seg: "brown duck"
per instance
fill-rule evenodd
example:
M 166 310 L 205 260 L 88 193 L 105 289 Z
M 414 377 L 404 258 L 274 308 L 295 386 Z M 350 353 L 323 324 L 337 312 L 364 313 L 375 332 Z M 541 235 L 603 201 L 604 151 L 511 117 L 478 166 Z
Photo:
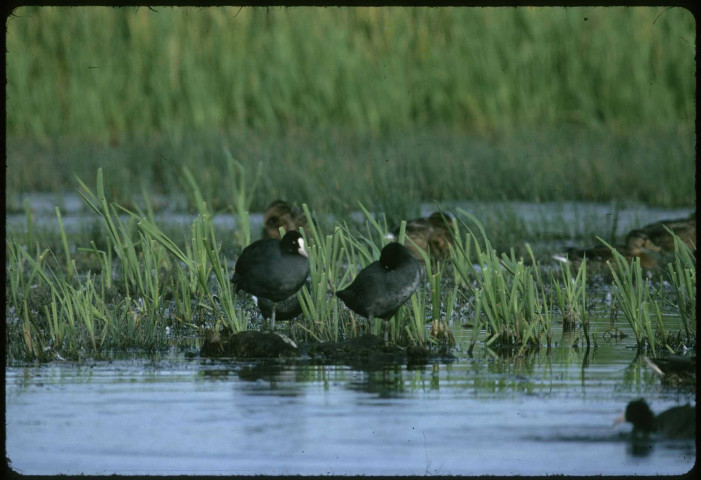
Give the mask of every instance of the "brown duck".
M 297 230 L 301 227 L 303 228 L 307 226 L 307 219 L 302 209 L 298 207 L 293 207 L 287 202 L 280 200 L 276 200 L 270 204 L 264 215 L 263 222 L 263 238 L 281 239 L 279 228 L 284 227 L 285 231 Z
M 696 231 L 695 210 L 687 217 L 678 219 L 662 220 L 645 226 L 628 234 L 629 236 L 634 234 L 639 231 L 643 232 L 649 239 L 651 243 L 665 251 L 674 251 L 674 241 L 672 236 L 664 227 L 668 228 L 684 242 L 690 249 L 695 250 L 696 246 Z
M 656 259 L 649 254 L 660 250 L 660 248 L 653 244 L 645 233 L 641 230 L 634 230 L 627 235 L 625 245 L 620 245 L 613 247 L 630 262 L 636 257 L 640 258 L 641 267 L 650 269 L 656 267 Z M 588 261 L 605 262 L 613 259 L 613 254 L 610 248 L 604 245 L 599 245 L 585 249 L 571 248 L 567 250 L 567 257 L 558 256 L 554 256 L 555 260 L 567 262 L 567 261 L 580 262 L 584 257 Z
M 412 240 L 416 245 L 415 247 L 411 242 L 406 242 L 406 246 L 415 258 L 422 262 L 422 258 L 417 248 L 429 253 L 433 259 L 444 259 L 448 257 L 450 253 L 450 247 L 453 243 L 452 222 L 452 217 L 446 213 L 440 212 L 434 212 L 428 217 L 422 217 L 407 221 L 406 228 L 406 236 Z M 391 234 L 395 239 L 399 234 L 399 227 Z

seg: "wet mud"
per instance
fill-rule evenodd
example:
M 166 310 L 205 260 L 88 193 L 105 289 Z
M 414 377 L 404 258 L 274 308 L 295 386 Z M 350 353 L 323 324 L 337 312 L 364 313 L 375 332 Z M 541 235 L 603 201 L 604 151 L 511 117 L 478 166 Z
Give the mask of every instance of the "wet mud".
M 433 350 L 418 346 L 401 347 L 393 344 L 385 344 L 381 338 L 375 335 L 367 334 L 338 342 L 313 342 L 303 343 L 298 346 L 286 336 L 274 333 L 253 331 L 234 333 L 225 331 L 218 333 L 209 332 L 205 337 L 200 352 L 201 357 L 232 357 L 240 359 L 257 359 L 294 358 L 312 363 L 326 364 L 379 365 L 391 363 L 405 363 L 411 365 L 421 365 L 434 361 L 450 362 L 456 358 L 446 349 Z

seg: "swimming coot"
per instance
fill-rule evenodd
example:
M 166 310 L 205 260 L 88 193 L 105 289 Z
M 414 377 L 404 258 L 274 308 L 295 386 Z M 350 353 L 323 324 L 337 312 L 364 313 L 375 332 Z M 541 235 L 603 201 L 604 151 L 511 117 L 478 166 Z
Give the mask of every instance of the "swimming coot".
M 374 317 L 384 318 L 384 341 L 388 342 L 389 319 L 394 315 L 401 305 L 407 301 L 418 287 L 421 277 L 420 265 L 408 249 L 398 243 L 394 242 L 388 244 L 382 249 L 379 261 L 373 262 L 361 271 L 350 285 L 336 294 L 352 311 L 368 318 L 368 324 L 372 323 Z
M 283 226 L 286 232 L 297 230 L 301 227 L 303 228 L 307 226 L 307 219 L 302 209 L 298 207 L 293 207 L 287 202 L 281 200 L 277 200 L 271 203 L 264 214 L 263 223 L 263 238 L 281 239 L 279 228 Z
M 619 424 L 625 422 L 629 422 L 633 424 L 633 436 L 645 436 L 652 433 L 656 433 L 669 438 L 694 438 L 696 425 L 695 422 L 695 407 L 688 405 L 673 407 L 655 416 L 644 399 L 637 399 L 629 403 L 626 408 L 624 415 L 615 420 L 615 424 Z
M 271 330 L 275 327 L 276 304 L 295 294 L 303 285 L 309 273 L 309 265 L 303 239 L 298 231 L 289 231 L 281 240 L 269 239 L 258 240 L 245 248 L 236 263 L 235 272 L 231 279 L 237 291 L 242 290 L 258 297 L 267 299 L 272 302 L 271 322 Z

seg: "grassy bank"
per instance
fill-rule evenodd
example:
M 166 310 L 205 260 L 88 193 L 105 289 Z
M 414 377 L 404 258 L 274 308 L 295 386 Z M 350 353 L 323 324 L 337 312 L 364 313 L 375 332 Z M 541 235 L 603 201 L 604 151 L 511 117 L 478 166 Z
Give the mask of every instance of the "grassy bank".
M 98 170 L 96 184 L 79 182 L 80 192 L 101 226 L 100 239 L 72 248 L 74 241 L 63 229 L 59 209 L 57 215 L 59 241 L 50 249 L 32 232 L 10 232 L 6 241 L 7 355 L 12 359 L 76 358 L 127 349 L 161 350 L 177 345 L 185 339 L 223 330 L 241 332 L 260 319 L 248 296 L 232 293 L 229 280 L 236 256 L 250 241 L 247 219 L 245 181 L 237 213 L 241 227 L 236 234 L 220 238 L 196 182 L 185 169 L 184 173 L 199 212 L 185 237 L 168 236 L 149 211 L 131 211 L 111 201 L 103 170 Z M 425 281 L 410 302 L 403 306 L 391 322 L 391 342 L 403 345 L 451 346 L 450 325 L 467 320 L 473 322 L 472 348 L 480 338 L 486 347 L 522 353 L 552 344 L 552 325 L 556 320 L 580 330 L 576 344 L 589 346 L 596 333 L 588 328 L 593 299 L 587 295 L 587 265 L 583 264 L 576 275 L 567 267 L 542 267 L 527 245 L 525 255 L 497 254 L 478 219 L 458 208 L 453 213 L 455 234 L 449 260 L 435 265 L 426 259 Z M 298 293 L 304 314 L 296 324 L 313 341 L 335 341 L 360 335 L 359 320 L 332 294 L 347 285 L 359 270 L 378 257 L 381 247 L 388 242 L 386 222 L 367 213 L 360 225 L 340 218 L 330 227 L 311 225 L 304 234 L 309 245 L 310 283 Z M 640 350 L 680 349 L 684 345 L 695 346 L 696 274 L 694 254 L 681 242 L 676 242 L 673 260 L 650 278 L 641 271 L 639 260 L 631 266 L 621 257 L 609 266 L 615 281 L 615 308 L 621 309 L 633 329 Z M 680 316 L 679 335 L 664 329 L 662 316 L 670 312 Z M 374 334 L 382 331 L 379 320 L 373 327 Z M 662 280 L 674 287 L 667 293 Z
M 493 132 L 526 125 L 555 125 L 564 123 L 632 130 L 643 126 L 694 125 L 695 22 L 690 12 L 679 8 L 244 8 L 27 8 L 16 9 L 7 26 L 7 133 L 47 141 L 58 136 L 116 141 L 160 134 L 175 138 L 189 131 L 223 131 L 245 127 L 270 133 L 292 128 L 313 129 L 321 125 L 376 134 L 419 127 L 436 126 L 468 132 Z

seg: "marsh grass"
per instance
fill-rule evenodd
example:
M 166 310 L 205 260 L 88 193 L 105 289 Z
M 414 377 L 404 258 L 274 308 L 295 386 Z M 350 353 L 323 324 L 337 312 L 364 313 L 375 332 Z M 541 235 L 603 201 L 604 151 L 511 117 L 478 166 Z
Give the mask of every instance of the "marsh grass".
M 302 327 L 307 334 L 316 341 L 338 341 L 339 334 L 350 334 L 350 329 L 344 327 L 341 320 L 340 307 L 335 293 L 338 289 L 338 285 L 346 283 L 350 271 L 342 266 L 348 262 L 348 251 L 350 243 L 342 228 L 335 228 L 331 234 L 324 236 L 313 221 L 308 223 L 307 229 L 301 229 L 307 248 L 311 276 L 310 290 L 304 285 L 299 295 L 305 320 Z M 307 218 L 313 218 L 307 204 L 303 204 L 302 208 Z
M 598 239 L 612 250 L 613 262 L 609 261 L 608 265 L 613 277 L 614 297 L 634 333 L 639 352 L 650 347 L 654 357 L 656 350 L 656 337 L 652 323 L 654 317 L 661 326 L 661 313 L 659 304 L 651 298 L 649 278 L 644 274 L 638 257 L 634 257 L 632 261 L 628 261 L 613 247 L 602 239 Z
M 131 210 L 108 200 L 103 170 L 97 170 L 95 192 L 78 179 L 81 195 L 99 220 L 105 239 L 71 251 L 68 234 L 60 225 L 55 244 L 62 261 L 49 248 L 40 249 L 36 234 L 16 235 L 11 233 L 6 240 L 7 268 L 8 355 L 26 359 L 77 358 L 87 355 L 101 356 L 110 349 L 140 348 L 149 350 L 164 349 L 174 342 L 167 329 L 191 336 L 209 330 L 244 331 L 256 315 L 230 288 L 229 279 L 234 260 L 226 257 L 209 206 L 193 176 L 183 169 L 183 178 L 198 211 L 184 238 L 178 240 L 165 232 L 155 220 L 148 196 L 144 194 L 145 209 Z M 484 348 L 522 355 L 552 343 L 552 326 L 558 310 L 563 323 L 580 324 L 589 347 L 590 332 L 586 304 L 586 265 L 575 275 L 566 267 L 548 277 L 528 244 L 525 259 L 513 252 L 498 254 L 478 218 L 459 208 L 453 212 L 454 240 L 448 263 L 435 262 L 423 251 L 425 270 L 421 287 L 390 321 L 390 340 L 400 346 L 419 345 L 431 348 L 449 348 L 458 305 L 469 304 L 474 313 L 470 353 L 485 332 Z M 308 244 L 311 282 L 298 293 L 304 316 L 295 326 L 311 341 L 336 341 L 365 333 L 362 320 L 347 309 L 333 294 L 352 280 L 361 269 L 378 258 L 382 247 L 389 241 L 386 215 L 368 210 L 361 202 L 362 220 L 335 222 L 327 234 L 323 223 L 312 222 L 301 232 Z M 632 326 L 640 347 L 666 345 L 672 336 L 662 326 L 662 305 L 671 299 L 663 288 L 652 289 L 637 263 L 629 264 L 619 255 L 611 266 L 615 288 L 615 300 Z M 695 338 L 695 259 L 689 248 L 677 240 L 674 258 L 665 271 L 672 290 L 671 304 L 683 311 L 681 325 L 688 340 Z M 92 256 L 94 271 L 77 269 L 77 253 Z M 406 221 L 399 224 L 399 241 L 412 242 L 406 235 Z M 307 218 L 319 217 L 319 213 L 302 203 Z M 370 325 L 373 334 L 382 334 L 382 321 Z M 242 207 L 250 198 L 242 191 Z
M 466 286 L 475 302 L 475 310 L 482 314 L 475 317 L 475 330 L 485 326 L 487 330 L 486 346 L 497 349 L 517 348 L 520 353 L 540 348 L 540 338 L 545 334 L 549 345 L 550 341 L 550 316 L 544 316 L 543 311 L 550 306 L 543 303 L 546 298 L 538 290 L 543 288 L 538 271 L 540 267 L 534 259 L 532 265 L 526 265 L 523 259 L 517 259 L 512 250 L 510 255 L 502 254 L 500 258 L 492 247 L 479 220 L 467 212 L 457 208 L 458 212 L 475 224 L 480 233 L 479 241 L 468 225 L 462 222 L 470 239 L 456 239 L 457 248 L 453 250 L 453 264 L 462 284 Z M 474 264 L 468 260 L 470 249 L 474 247 Z
M 117 141 L 124 135 L 135 138 L 156 133 L 177 137 L 187 131 L 218 131 L 224 126 L 269 132 L 331 124 L 350 130 L 380 134 L 389 130 L 434 125 L 488 132 L 520 125 L 538 123 L 556 124 L 569 123 L 615 129 L 694 120 L 694 18 L 687 9 L 637 8 L 236 8 L 96 8 L 22 7 L 7 22 L 8 134 L 48 139 L 60 134 Z M 515 188 L 528 189 L 528 185 L 516 181 Z M 223 55 L 221 45 L 230 46 Z M 156 177 L 158 169 L 146 173 Z
M 561 263 L 559 267 L 562 279 L 562 284 L 554 278 L 552 271 L 550 272 L 553 291 L 554 301 L 558 308 L 562 317 L 563 327 L 568 328 L 587 323 L 587 319 L 588 315 L 586 307 L 586 259 L 583 259 L 574 277 L 571 271 L 570 263 Z
M 457 200 L 551 202 L 569 201 L 608 202 L 621 198 L 658 206 L 686 206 L 695 204 L 694 168 L 695 158 L 693 129 L 664 127 L 618 133 L 563 126 L 558 128 L 542 126 L 544 130 L 503 133 L 492 138 L 471 131 L 409 130 L 377 136 L 334 131 L 339 127 L 328 127 L 306 132 L 286 132 L 272 136 L 231 130 L 220 133 L 189 134 L 184 138 L 154 137 L 112 146 L 90 146 L 76 140 L 60 139 L 48 146 L 32 148 L 25 144 L 33 140 L 7 137 L 7 199 L 22 192 L 41 191 L 60 192 L 74 189 L 74 180 L 70 172 L 103 170 L 109 180 L 112 201 L 128 207 L 147 189 L 154 194 L 180 195 L 189 188 L 182 178 L 181 167 L 188 167 L 211 211 L 235 211 L 242 182 L 248 187 L 248 211 L 264 211 L 272 199 L 281 198 L 298 204 L 307 203 L 321 218 L 329 213 L 342 218 L 357 210 L 357 199 L 385 213 L 390 226 L 399 225 L 399 220 L 420 217 L 419 202 L 445 202 Z M 492 224 L 486 217 L 483 224 L 495 247 L 518 245 L 520 233 L 537 227 L 515 214 Z M 585 219 L 580 226 L 564 216 L 562 223 L 553 225 L 550 231 L 565 237 L 602 235 L 602 230 L 587 231 L 587 225 L 598 225 L 600 218 Z M 228 157 L 222 147 L 222 136 L 230 145 L 230 153 L 247 173 L 244 181 L 236 182 L 237 166 L 231 174 Z M 180 160 L 161 167 L 160 151 L 171 157 L 178 153 Z M 409 191 L 413 199 L 382 203 L 380 197 L 404 198 Z M 156 167 L 164 171 L 149 181 L 145 173 Z M 533 182 L 526 188 L 514 188 L 513 181 Z M 378 185 L 374 178 L 392 179 L 389 185 Z M 34 177 L 22 178 L 25 171 L 38 172 Z M 192 196 L 188 197 L 190 209 L 197 210 Z M 255 185 L 257 168 L 264 172 Z
M 7 22 L 7 196 L 26 191 L 65 191 L 73 188 L 72 173 L 104 169 L 113 201 L 128 208 L 142 190 L 175 195 L 183 189 L 182 167 L 187 167 L 201 189 L 202 199 L 189 198 L 193 209 L 204 199 L 212 212 L 233 210 L 238 218 L 237 243 L 240 248 L 250 243 L 245 212 L 264 210 L 273 197 L 308 204 L 319 214 L 332 213 L 341 218 L 356 208 L 357 198 L 383 211 L 391 225 L 419 215 L 420 202 L 455 200 L 611 201 L 623 198 L 663 206 L 692 205 L 696 197 L 692 170 L 695 164 L 695 20 L 684 8 L 218 8 L 192 9 L 20 7 Z M 510 229 L 499 232 L 485 224 L 494 248 L 504 252 L 518 240 L 515 217 Z
M 231 189 L 234 194 L 234 199 L 232 211 L 238 218 L 236 235 L 238 246 L 242 249 L 251 243 L 251 237 L 249 217 L 249 212 L 252 200 L 262 175 L 262 162 L 257 163 L 255 169 L 255 174 L 252 180 L 248 177 L 246 168 L 240 162 L 236 161 L 228 148 L 224 146 L 224 151 L 226 158 L 227 173 L 226 177 L 231 183 Z M 193 180 L 194 189 L 196 185 Z
M 184 314 L 181 321 L 190 322 L 194 316 L 193 299 L 197 306 L 215 318 L 215 331 L 219 328 L 220 324 L 225 325 L 234 333 L 245 330 L 247 325 L 242 309 L 236 301 L 236 294 L 232 290 L 230 283 L 231 276 L 226 259 L 222 258 L 221 245 L 216 239 L 216 234 L 212 218 L 197 186 L 188 171 L 184 168 L 184 175 L 191 184 L 192 195 L 197 199 L 199 212 L 191 227 L 191 235 L 184 251 L 162 232 L 154 222 L 146 218 L 141 217 L 138 222 L 139 228 L 148 235 L 149 240 L 156 242 L 175 257 L 175 261 L 185 265 L 187 274 L 178 263 L 173 273 L 176 277 L 173 281 L 176 286 L 175 293 L 176 303 Z M 210 278 L 214 276 L 216 289 L 211 285 Z M 250 236 L 250 229 L 246 229 L 247 235 Z M 206 296 L 208 303 L 202 303 Z
M 665 273 L 673 288 L 674 294 L 674 300 L 671 302 L 672 306 L 678 309 L 682 322 L 684 333 L 687 339 L 695 341 L 696 331 L 696 261 L 694 253 L 680 238 L 674 235 L 674 257 L 673 262 L 668 264 Z M 674 233 L 668 230 L 670 234 Z

